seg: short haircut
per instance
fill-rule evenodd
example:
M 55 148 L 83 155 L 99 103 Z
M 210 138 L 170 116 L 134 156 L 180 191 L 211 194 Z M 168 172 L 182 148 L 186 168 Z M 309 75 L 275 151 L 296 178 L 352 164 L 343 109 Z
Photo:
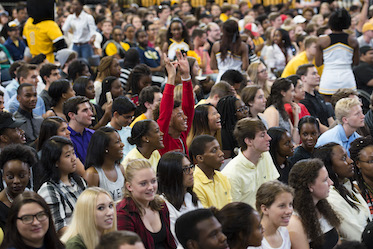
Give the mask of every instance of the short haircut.
M 4 92 L 0 90 L 0 96 L 4 96 Z
M 233 134 L 239 146 L 242 150 L 246 150 L 247 149 L 247 145 L 245 142 L 245 138 L 254 139 L 257 133 L 261 131 L 265 131 L 266 127 L 261 120 L 258 119 L 244 118 L 240 120 L 239 120 L 236 125 Z
M 13 118 L 13 115 L 11 113 L 7 112 L 3 112 L 5 111 L 1 112 L 0 113 L 0 123 L 5 123 L 5 121 Z M 9 130 L 9 127 L 3 127 L 1 128 L 0 129 L 0 135 L 3 135 L 8 128 Z
M 82 60 L 80 59 L 78 59 L 71 62 L 68 67 L 68 79 L 73 80 L 74 80 L 79 76 L 81 76 L 83 71 L 84 71 L 85 67 L 88 67 L 89 70 L 89 68 L 87 64 Z
M 210 92 L 210 96 L 214 96 L 216 93 L 220 99 L 221 98 L 230 95 L 234 96 L 234 93 L 232 89 L 232 87 L 229 83 L 224 81 L 221 81 L 213 85 Z
M 47 63 L 43 65 L 41 66 L 43 67 L 41 67 L 39 72 L 40 76 L 42 79 L 44 83 L 46 83 L 44 77 L 44 76 L 48 77 L 50 76 L 52 71 L 57 69 L 59 68 L 58 66 L 51 63 Z
M 195 39 L 197 37 L 202 37 L 206 32 L 205 30 L 198 28 L 197 28 L 193 30 L 192 35 L 192 39 Z
M 308 67 L 309 68 L 315 67 L 315 65 L 310 63 L 308 64 L 304 64 L 298 67 L 297 72 L 296 70 L 296 74 L 300 76 L 304 76 L 307 75 L 308 71 Z
M 9 72 L 12 79 L 15 79 L 16 77 L 16 75 L 18 68 L 22 65 L 26 63 L 23 61 L 15 61 L 14 63 L 10 65 Z
M 113 102 L 112 109 L 112 113 L 113 115 L 115 111 L 116 112 L 120 115 L 126 114 L 136 110 L 137 107 L 136 106 L 128 97 L 124 96 L 118 96 Z
M 154 94 L 157 93 L 161 93 L 161 89 L 157 86 L 148 86 L 144 88 L 143 88 L 140 93 L 139 96 L 139 110 L 142 112 L 146 112 L 146 110 L 145 103 L 147 102 L 151 104 L 155 103 L 154 102 Z
M 268 17 L 269 21 L 273 21 L 280 16 L 280 13 L 276 12 L 273 12 L 269 14 Z
M 29 146 L 18 144 L 12 144 L 3 148 L 0 154 L 0 169 L 3 169 L 4 165 L 9 161 L 14 160 L 18 160 L 25 163 L 30 167 L 34 165 L 37 161 L 34 154 Z
M 318 38 L 315 36 L 309 36 L 305 38 L 304 41 L 304 45 L 306 49 L 310 47 L 313 43 L 316 43 Z
M 241 72 L 237 71 L 239 70 L 229 69 L 221 76 L 221 80 L 228 82 L 231 85 L 237 84 L 242 82 L 246 80 L 245 79 Z
M 182 215 L 176 220 L 175 227 L 175 233 L 177 238 L 180 243 L 184 248 L 188 248 L 186 243 L 190 240 L 193 240 L 198 241 L 199 237 L 199 232 L 197 228 L 197 224 L 201 222 L 214 216 L 211 210 L 209 209 L 197 209 L 186 213 Z
M 140 237 L 135 233 L 130 231 L 114 231 L 103 235 L 102 236 L 99 243 L 96 247 L 95 249 L 119 249 L 121 245 L 134 245 L 139 242 L 142 243 L 142 241 Z
M 23 78 L 27 78 L 29 74 L 29 72 L 37 69 L 37 66 L 35 65 L 28 64 L 25 64 L 21 65 L 18 69 L 16 74 L 18 82 L 20 82 L 20 78 L 22 77 Z
M 29 83 L 24 83 L 20 85 L 19 86 L 17 89 L 17 95 L 20 95 L 23 89 L 23 88 L 28 87 L 33 87 L 35 86 Z
M 311 124 L 315 125 L 319 133 L 320 133 L 320 128 L 318 120 L 316 118 L 312 116 L 306 116 L 302 117 L 299 121 L 298 125 L 299 129 L 299 133 L 301 133 L 301 130 L 304 124 Z
M 203 155 L 205 152 L 206 144 L 216 140 L 216 138 L 210 135 L 198 135 L 193 139 L 191 144 L 189 147 L 189 156 L 192 161 L 199 155 Z
M 336 104 L 340 99 L 344 98 L 348 98 L 351 94 L 352 95 L 358 96 L 358 92 L 354 90 L 347 88 L 340 88 L 331 96 L 331 100 L 330 102 L 332 105 L 334 109 Z
M 70 118 L 68 114 L 70 112 L 77 114 L 79 107 L 77 106 L 81 104 L 87 102 L 89 103 L 89 99 L 83 96 L 76 96 L 67 100 L 63 105 L 63 112 L 68 122 L 70 121 Z
M 335 114 L 337 121 L 339 124 L 343 124 L 343 120 L 342 122 L 343 117 L 347 117 L 350 113 L 351 108 L 357 105 L 361 105 L 360 101 L 354 98 L 343 98 L 338 101 L 335 106 Z

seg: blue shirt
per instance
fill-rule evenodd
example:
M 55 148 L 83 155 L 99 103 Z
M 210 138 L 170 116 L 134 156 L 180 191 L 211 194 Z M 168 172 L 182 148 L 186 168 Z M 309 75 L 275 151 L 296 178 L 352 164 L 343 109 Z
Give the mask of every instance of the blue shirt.
M 139 53 L 140 63 L 146 64 L 148 66 L 152 68 L 154 68 L 160 66 L 160 58 L 159 54 L 154 48 L 146 47 L 145 49 L 141 47 L 136 47 L 136 48 Z
M 340 124 L 333 128 L 323 133 L 318 139 L 317 143 L 315 147 L 319 147 L 326 144 L 330 142 L 334 142 L 340 144 L 347 152 L 348 156 L 350 156 L 350 152 L 349 151 L 350 145 L 355 139 L 360 137 L 360 135 L 356 132 L 355 132 L 348 138 L 347 138 L 344 130 L 342 125 Z
M 8 93 L 9 97 L 10 98 L 17 94 L 17 90 L 19 86 L 19 84 L 17 80 L 16 79 L 12 79 L 10 82 L 5 88 Z
M 121 160 L 122 161 L 132 149 L 136 147 L 136 145 L 132 145 L 129 143 L 127 138 L 131 136 L 131 132 L 132 128 L 129 126 L 125 126 L 127 127 L 122 127 L 122 129 L 120 130 L 116 130 L 120 136 L 121 140 L 124 145 L 123 152 L 123 156 Z M 109 127 L 113 128 L 109 122 L 106 126 Z
M 16 94 L 12 96 L 8 103 L 7 102 L 5 106 L 6 110 L 7 110 L 13 114 L 17 111 L 19 107 L 19 103 L 17 99 L 17 94 Z M 36 104 L 36 106 L 33 110 L 33 114 L 40 116 L 41 116 L 46 113 L 45 106 L 44 102 L 42 98 L 38 96 Z
M 91 138 L 94 132 L 94 130 L 86 128 L 84 130 L 82 134 L 73 130 L 69 125 L 67 129 L 71 132 L 70 137 L 71 140 L 74 146 L 74 149 L 77 156 L 81 161 L 84 165 L 86 157 L 88 146 Z
M 22 60 L 24 56 L 24 52 L 26 47 L 26 44 L 20 39 L 18 39 L 19 45 L 20 46 L 16 46 L 16 44 L 9 38 L 5 41 L 4 45 L 8 50 L 14 61 L 21 60 Z

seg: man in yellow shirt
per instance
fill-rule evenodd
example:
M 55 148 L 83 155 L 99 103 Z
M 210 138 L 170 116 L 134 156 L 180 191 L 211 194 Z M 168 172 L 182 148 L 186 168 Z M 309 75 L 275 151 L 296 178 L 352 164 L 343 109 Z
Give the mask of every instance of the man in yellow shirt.
M 220 209 L 232 201 L 231 192 L 231 187 L 227 178 L 223 174 L 218 171 L 224 161 L 224 155 L 217 140 L 213 137 L 209 135 L 201 135 L 194 138 L 189 148 L 190 159 L 199 166 L 195 167 L 194 176 L 194 185 L 193 190 L 196 194 L 204 207 L 207 208 L 213 206 Z
M 297 74 L 296 73 L 296 72 L 299 66 L 306 64 L 311 64 L 315 65 L 319 75 L 321 75 L 323 70 L 323 65 L 319 67 L 316 67 L 315 60 L 316 49 L 317 37 L 313 36 L 308 36 L 310 37 L 305 38 L 304 42 L 305 46 L 305 51 L 302 52 L 290 60 L 286 66 L 281 76 L 281 77 L 285 78 L 291 75 Z
M 239 154 L 228 163 L 222 171 L 223 174 L 229 179 L 232 189 L 232 199 L 236 202 L 244 202 L 254 207 L 256 200 L 256 193 L 261 184 L 278 178 L 279 174 L 273 162 L 269 151 L 269 147 L 271 138 L 267 133 L 266 127 L 261 120 L 255 120 L 248 118 L 244 118 L 237 122 L 234 132 L 235 139 L 240 147 Z

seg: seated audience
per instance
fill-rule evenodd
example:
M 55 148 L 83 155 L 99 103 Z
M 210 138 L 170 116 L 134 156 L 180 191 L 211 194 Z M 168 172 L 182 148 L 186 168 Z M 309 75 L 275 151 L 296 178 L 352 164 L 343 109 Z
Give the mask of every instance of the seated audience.
M 63 106 L 66 101 L 70 98 L 75 96 L 75 92 L 71 84 L 68 80 L 64 79 L 59 80 L 55 81 L 50 85 L 48 92 L 49 95 L 52 99 L 51 108 L 46 113 L 44 117 L 58 116 L 66 120 L 68 120 L 67 119 L 63 112 Z
M 223 75 L 221 77 L 221 81 L 224 81 L 229 83 L 233 88 L 237 94 L 240 94 L 241 91 L 247 84 L 246 80 L 243 74 L 239 71 L 231 69 L 225 71 Z
M 314 150 L 318 138 L 320 133 L 319 123 L 315 117 L 311 116 L 306 116 L 302 118 L 301 118 L 298 125 L 299 125 L 299 132 L 301 144 L 295 148 L 294 152 L 292 156 L 288 158 L 290 165 L 291 166 L 295 164 L 297 162 L 303 159 L 305 159 L 312 158 L 312 154 Z
M 53 98 L 49 95 L 48 90 L 52 82 L 53 82 L 60 79 L 61 77 L 59 73 L 59 67 L 56 65 L 49 63 L 45 63 L 47 64 L 42 65 L 40 69 L 40 76 L 43 81 L 45 85 L 45 87 L 41 92 L 39 95 L 43 100 L 45 105 L 45 110 L 49 110 L 52 106 Z
M 259 120 L 255 120 L 248 118 L 244 118 L 237 122 L 234 132 L 234 135 L 239 146 L 240 147 L 239 154 L 228 163 L 221 172 L 229 179 L 232 190 L 231 190 L 233 201 L 238 201 L 247 203 L 251 205 L 255 205 L 255 198 L 256 192 L 262 183 L 276 179 L 280 176 L 274 164 L 269 151 L 271 137 L 267 134 L 267 130 L 263 123 Z
M 19 120 L 15 120 L 12 118 L 12 114 L 11 114 L 7 112 L 0 112 L 0 151 L 6 147 L 7 145 L 14 144 L 24 144 L 26 143 L 26 139 L 24 130 L 20 128 L 25 122 L 26 121 Z
M 207 208 L 213 206 L 217 208 L 221 208 L 232 201 L 231 192 L 231 186 L 226 176 L 223 175 L 219 170 L 224 161 L 224 155 L 217 140 L 213 137 L 209 135 L 200 135 L 195 137 L 190 147 L 189 157 L 197 166 L 194 171 L 194 183 L 193 190 L 204 207 Z
M 229 248 L 234 249 L 245 249 L 251 246 L 260 246 L 263 238 L 263 229 L 260 223 L 260 217 L 257 211 L 247 204 L 242 202 L 234 202 L 224 206 L 221 210 L 217 211 L 215 215 L 217 219 L 218 219 L 222 226 L 222 232 L 226 235 Z
M 103 81 L 106 77 L 111 76 L 119 78 L 120 77 L 120 73 L 121 67 L 120 67 L 118 59 L 114 56 L 106 56 L 100 60 L 100 63 L 97 69 L 98 73 L 96 78 L 94 82 L 95 94 L 96 94 L 95 98 L 95 102 L 99 104 L 99 98 L 101 94 Z
M 86 179 L 89 186 L 96 186 L 102 188 L 110 193 L 115 202 L 119 200 L 123 197 L 122 189 L 124 185 L 124 168 L 119 164 L 123 156 L 123 149 L 124 145 L 117 131 L 110 127 L 102 127 L 93 134 L 88 146 L 85 164 L 86 172 Z
M 292 137 L 293 141 L 297 144 L 299 143 L 299 134 L 297 129 L 299 120 L 300 107 L 293 102 L 294 94 L 294 86 L 290 80 L 282 78 L 278 78 L 280 79 L 276 79 L 271 88 L 271 92 L 268 98 L 267 103 L 267 108 L 264 112 L 265 119 L 268 123 L 268 127 L 281 127 L 287 130 Z M 292 123 L 288 114 L 285 109 L 284 104 L 291 104 L 293 112 L 294 126 Z
M 333 181 L 333 188 L 330 188 L 329 196 L 326 198 L 334 210 L 341 218 L 342 216 L 341 223 L 338 229 L 339 234 L 342 240 L 353 241 L 360 241 L 363 231 L 367 224 L 367 220 L 371 220 L 369 208 L 364 199 L 355 187 L 352 181 L 354 174 L 354 164 L 347 154 L 346 150 L 341 145 L 331 142 L 320 147 L 315 150 L 313 156 L 322 160 L 327 170 L 331 180 Z
M 261 224 L 263 228 L 263 233 L 262 248 L 274 248 L 289 249 L 291 248 L 291 244 L 288 230 L 285 227 L 289 225 L 290 218 L 293 212 L 293 206 L 294 190 L 290 187 L 278 181 L 271 181 L 262 184 L 258 190 L 256 197 L 256 208 L 261 216 Z
M 286 184 L 288 183 L 288 176 L 291 169 L 291 166 L 288 160 L 288 157 L 292 156 L 294 152 L 294 145 L 290 135 L 284 128 L 280 127 L 271 127 L 267 132 L 271 138 L 270 143 L 270 149 L 269 151 L 272 157 L 273 162 L 275 165 L 280 175 L 278 180 Z
M 249 109 L 248 110 L 248 116 L 255 119 L 255 118 L 261 120 L 267 128 L 268 126 L 267 122 L 264 117 L 263 113 L 266 108 L 266 99 L 265 94 L 261 87 L 258 85 L 249 85 L 251 86 L 246 86 L 241 92 L 240 96 L 242 100 Z
M 350 152 L 351 159 L 353 160 L 355 168 L 355 177 L 361 194 L 367 203 L 369 207 L 371 215 L 373 214 L 373 180 L 371 176 L 371 167 L 373 155 L 373 138 L 370 136 L 366 137 L 362 137 L 358 138 L 351 143 Z
M 72 60 L 68 67 L 68 74 L 67 79 L 68 79 L 74 82 L 76 79 L 82 76 L 91 77 L 90 69 L 88 65 L 84 60 L 80 59 L 75 59 L 77 60 Z
M 64 245 L 60 241 L 53 225 L 52 214 L 45 200 L 40 196 L 34 192 L 30 191 L 25 191 L 16 198 L 12 204 L 7 221 L 7 230 L 5 231 L 4 240 L 1 247 L 8 248 L 15 248 L 19 249 L 24 248 L 38 248 L 63 249 Z M 40 232 L 30 232 L 36 229 Z
M 172 64 L 166 55 L 164 59 L 168 75 L 168 79 L 164 90 L 162 99 L 159 108 L 159 116 L 157 119 L 160 129 L 164 134 L 164 144 L 165 148 L 160 150 L 160 154 L 162 155 L 167 152 L 176 150 L 188 155 L 188 150 L 186 140 L 192 124 L 194 113 L 194 99 L 192 85 L 190 80 L 189 65 L 187 59 L 178 52 L 177 55 L 177 63 Z M 183 86 L 182 103 L 173 100 L 174 93 L 176 72 L 176 65 L 181 72 L 181 76 L 183 80 Z
M 211 89 L 209 96 L 205 99 L 201 99 L 197 104 L 197 106 L 201 104 L 211 104 L 216 107 L 219 100 L 224 97 L 227 96 L 232 96 L 236 95 L 236 93 L 233 87 L 228 83 L 224 81 L 220 81 L 220 82 L 214 84 Z
M 151 120 L 143 120 L 137 122 L 133 127 L 131 131 L 131 135 L 128 139 L 128 142 L 132 145 L 137 145 L 127 155 L 122 162 L 122 167 L 126 168 L 129 161 L 135 159 L 144 159 L 148 160 L 155 172 L 159 161 L 161 157 L 159 150 L 164 148 L 163 139 L 163 132 L 161 132 L 159 126 L 155 121 Z
M 190 162 L 187 156 L 179 152 L 168 152 L 162 156 L 162 157 L 158 164 L 157 170 L 158 184 L 158 192 L 164 200 L 170 213 L 170 223 L 171 231 L 176 239 L 175 228 L 175 223 L 178 217 L 185 213 L 198 208 L 203 208 L 203 207 L 197 196 L 193 191 L 193 186 L 194 182 L 193 175 L 195 165 Z
M 61 241 L 65 243 L 67 249 L 74 249 L 78 248 L 95 249 L 99 243 L 100 237 L 112 231 L 116 231 L 116 213 L 114 201 L 109 193 L 102 189 L 97 187 L 92 187 L 83 191 L 77 200 L 72 219 L 71 224 L 61 238 Z
M 137 106 L 139 106 L 139 95 L 142 89 L 152 84 L 151 76 L 151 72 L 148 66 L 147 66 L 143 64 L 138 64 L 140 65 L 135 66 L 129 75 L 126 86 L 127 86 L 126 91 L 126 93 L 129 97 L 136 105 Z
M 171 248 L 175 249 L 176 247 L 175 241 L 170 230 L 170 221 L 168 209 L 164 202 L 157 194 L 157 180 L 156 175 L 149 162 L 144 159 L 137 159 L 130 162 L 127 167 L 125 177 L 126 180 L 124 198 L 117 206 L 118 230 L 124 230 L 136 232 L 140 237 L 145 246 L 146 249 L 159 248 L 163 248 L 167 249 Z
M 77 199 L 87 186 L 84 180 L 76 172 L 76 158 L 72 142 L 66 138 L 57 136 L 53 136 L 48 141 L 44 143 L 42 150 L 42 156 L 40 162 L 42 168 L 41 173 L 40 187 L 36 185 L 36 190 L 38 190 L 38 194 L 44 198 L 51 210 L 54 223 L 57 232 L 60 236 L 65 232 L 68 225 L 70 224 L 71 218 Z
M 72 142 L 74 146 L 75 154 L 84 165 L 87 154 L 88 145 L 94 131 L 95 130 L 88 129 L 92 123 L 92 118 L 93 112 L 88 98 L 81 96 L 69 98 L 63 105 L 63 112 L 68 122 L 68 128 L 71 133 L 70 136 Z
M 20 121 L 25 122 L 19 127 L 25 131 L 26 143 L 30 144 L 36 140 L 39 135 L 40 130 L 40 126 L 44 118 L 33 113 L 33 110 L 36 106 L 36 102 L 38 98 L 37 95 L 35 86 L 31 84 L 27 83 L 22 83 L 19 87 L 17 91 L 17 99 L 19 102 L 19 106 L 17 111 L 13 115 L 14 119 Z
M 24 192 L 28 184 L 31 179 L 31 172 L 30 168 L 36 163 L 36 159 L 33 152 L 25 145 L 18 144 L 14 144 L 6 147 L 1 151 L 0 156 L 0 168 L 2 172 L 3 178 L 2 180 L 5 182 L 6 186 L 0 193 L 0 228 L 4 231 L 8 230 L 6 226 L 5 227 L 7 217 L 8 217 L 10 208 L 15 198 L 20 194 Z
M 254 62 L 256 63 L 251 63 L 248 68 L 247 73 L 252 82 L 252 84 L 258 85 L 263 90 L 265 99 L 268 98 L 269 95 L 271 91 L 271 87 L 272 83 L 269 80 L 267 67 L 261 62 Z
M 299 121 L 302 117 L 306 116 L 310 116 L 310 114 L 307 109 L 300 101 L 304 99 L 305 97 L 305 92 L 303 86 L 303 84 L 300 79 L 300 76 L 296 75 L 293 75 L 286 77 L 293 83 L 294 87 L 294 93 L 293 102 L 297 105 L 299 106 Z M 294 124 L 293 105 L 287 102 L 284 106 L 285 109 L 288 114 L 293 125 L 294 127 Z
M 369 46 L 363 46 L 359 48 L 360 52 L 360 60 L 359 65 L 355 66 L 353 69 L 353 71 L 356 81 L 357 88 L 365 91 L 370 95 L 373 91 L 373 80 L 372 82 L 373 74 L 373 47 Z
M 239 99 L 234 96 L 226 96 L 221 98 L 216 106 L 217 110 L 221 116 L 221 137 L 222 149 L 224 153 L 224 158 L 232 158 L 237 155 L 234 150 L 238 147 L 237 142 L 234 138 L 233 133 L 234 128 L 237 122 L 243 118 L 248 117 L 248 113 L 249 109 L 244 103 L 241 99 Z
M 341 223 L 340 219 L 329 203 L 326 199 L 329 194 L 329 188 L 333 183 L 329 177 L 328 172 L 323 163 L 320 159 L 307 159 L 300 161 L 294 165 L 289 175 L 289 185 L 294 188 L 295 192 L 293 206 L 295 211 L 291 217 L 288 227 L 291 243 L 291 247 L 295 249 L 306 248 L 334 248 L 337 244 L 339 240 L 337 229 Z
M 143 249 L 145 248 L 142 242 L 140 237 L 135 233 L 130 231 L 113 231 L 115 232 L 110 232 L 103 235 L 102 235 L 99 243 L 96 247 L 96 249 L 132 249 L 134 248 L 139 249 Z
M 229 248 L 227 241 L 227 237 L 222 230 L 222 226 L 216 218 L 213 213 L 210 209 L 198 209 L 191 211 L 184 214 L 178 218 L 175 224 L 175 232 L 178 240 L 184 249 L 218 249 Z
M 119 96 L 113 101 L 111 111 L 112 114 L 110 122 L 105 126 L 114 128 L 118 133 L 124 146 L 123 151 L 123 158 L 125 158 L 130 151 L 136 147 L 129 143 L 127 139 L 131 136 L 131 132 L 132 128 L 128 125 L 132 122 L 136 108 L 136 106 L 131 100 L 124 96 Z
M 354 140 L 361 136 L 355 131 L 359 128 L 364 126 L 364 115 L 362 111 L 361 104 L 357 99 L 343 98 L 336 103 L 335 110 L 336 117 L 338 125 L 331 129 L 325 132 L 319 137 L 317 142 L 316 147 L 318 147 L 330 142 L 335 142 L 339 144 L 346 150 L 349 156 L 349 151 L 350 145 Z

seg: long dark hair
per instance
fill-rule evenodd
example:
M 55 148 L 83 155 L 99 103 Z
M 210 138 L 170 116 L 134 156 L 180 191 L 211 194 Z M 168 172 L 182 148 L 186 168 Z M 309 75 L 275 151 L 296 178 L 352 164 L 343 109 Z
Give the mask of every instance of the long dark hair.
M 98 105 L 102 107 L 107 101 L 106 94 L 106 93 L 111 91 L 111 87 L 113 82 L 119 78 L 112 76 L 107 76 L 102 82 L 102 91 L 99 97 L 99 101 Z
M 318 210 L 323 217 L 334 227 L 338 227 L 340 224 L 340 220 L 326 199 L 319 200 L 315 207 L 309 187 L 309 184 L 312 184 L 319 175 L 319 171 L 324 165 L 320 159 L 306 159 L 298 162 L 293 166 L 289 174 L 289 185 L 294 188 L 295 192 L 293 205 L 298 214 L 308 237 L 316 246 L 322 245 L 323 241 L 323 233 L 321 229 L 319 220 L 316 209 Z
M 151 76 L 152 74 L 150 69 L 147 65 L 143 64 L 139 64 L 134 67 L 129 76 L 127 82 L 127 88 L 126 90 L 127 92 L 133 94 L 131 95 L 139 94 L 141 94 L 140 93 L 142 89 L 140 89 L 138 83 L 142 77 Z
M 239 32 L 238 23 L 234 20 L 228 20 L 223 24 L 222 31 L 223 35 L 220 44 L 221 59 L 224 60 L 227 56 L 228 51 L 231 51 L 232 54 L 238 54 L 239 49 L 241 45 L 241 38 Z
M 52 106 L 56 106 L 62 97 L 62 95 L 68 91 L 71 86 L 71 85 L 69 81 L 65 79 L 60 79 L 53 82 L 52 82 L 48 90 L 48 94 L 49 94 L 53 101 Z
M 58 184 L 61 176 L 60 171 L 56 168 L 56 164 L 60 159 L 62 152 L 64 146 L 68 145 L 73 147 L 72 142 L 68 139 L 64 137 L 58 136 L 52 136 L 49 140 L 45 142 L 42 148 L 42 154 L 40 162 L 42 168 L 43 174 L 42 172 L 40 184 L 43 184 L 44 182 L 51 181 Z M 83 189 L 85 188 L 82 178 L 75 172 L 68 175 L 75 180 L 79 187 Z M 41 186 L 35 186 L 37 191 Z
M 37 151 L 41 151 L 42 147 L 46 140 L 53 136 L 57 135 L 57 131 L 63 122 L 67 123 L 64 119 L 58 116 L 53 116 L 45 119 L 43 121 L 41 125 L 40 130 L 39 136 L 36 142 L 37 146 Z
M 169 152 L 164 154 L 159 161 L 157 168 L 158 186 L 158 194 L 164 194 L 168 201 L 179 211 L 184 202 L 183 170 L 182 169 L 182 160 L 188 156 L 180 152 Z M 188 187 L 186 191 L 192 195 L 192 200 L 193 204 L 197 207 L 198 198 L 194 192 L 193 193 L 192 187 Z
M 85 167 L 86 169 L 92 166 L 101 168 L 104 162 L 106 153 L 105 152 L 108 147 L 110 143 L 110 134 L 114 132 L 118 132 L 113 128 L 109 127 L 102 127 L 95 131 L 95 132 L 92 136 L 88 146 L 87 152 L 87 156 L 85 162 Z
M 282 127 L 271 127 L 267 132 L 270 137 L 271 137 L 270 146 L 270 151 L 269 151 L 272 157 L 274 163 L 276 167 L 279 167 L 280 166 L 277 160 L 277 156 L 279 148 L 279 143 L 282 138 L 282 136 L 288 132 L 287 130 Z M 285 162 L 285 166 L 288 166 L 288 161 L 286 158 Z
M 86 96 L 86 88 L 90 80 L 89 77 L 85 76 L 79 76 L 74 82 L 73 87 L 74 92 L 75 90 L 76 96 Z
M 59 239 L 56 233 L 53 221 L 51 212 L 48 205 L 42 197 L 36 193 L 31 191 L 25 191 L 17 196 L 12 204 L 7 220 L 5 233 L 4 240 L 0 248 L 15 248 L 19 249 L 28 247 L 24 242 L 21 235 L 18 230 L 17 226 L 18 214 L 23 205 L 30 203 L 35 203 L 41 206 L 48 215 L 49 225 L 48 229 L 44 237 L 44 247 L 50 249 L 63 249 L 64 246 Z
M 356 204 L 349 199 L 354 199 L 354 198 L 349 192 L 344 185 L 339 183 L 339 181 L 338 177 L 336 173 L 333 169 L 333 164 L 332 160 L 333 152 L 333 148 L 336 146 L 340 146 L 340 145 L 334 142 L 330 142 L 320 147 L 316 148 L 313 154 L 313 158 L 318 158 L 322 160 L 328 172 L 330 179 L 334 182 L 334 186 L 338 192 L 352 208 L 356 209 L 358 212 L 360 211 Z M 353 186 L 352 179 L 349 179 L 351 183 L 353 190 L 357 192 Z
M 286 92 L 287 91 L 291 88 L 292 82 L 289 80 L 285 78 L 279 78 L 274 81 L 274 82 L 271 88 L 271 92 L 267 100 L 267 107 L 271 106 L 272 105 L 278 110 L 281 116 L 284 120 L 288 120 L 289 116 L 287 112 L 285 111 L 284 104 L 283 99 L 282 101 L 283 96 L 280 91 L 282 91 Z

